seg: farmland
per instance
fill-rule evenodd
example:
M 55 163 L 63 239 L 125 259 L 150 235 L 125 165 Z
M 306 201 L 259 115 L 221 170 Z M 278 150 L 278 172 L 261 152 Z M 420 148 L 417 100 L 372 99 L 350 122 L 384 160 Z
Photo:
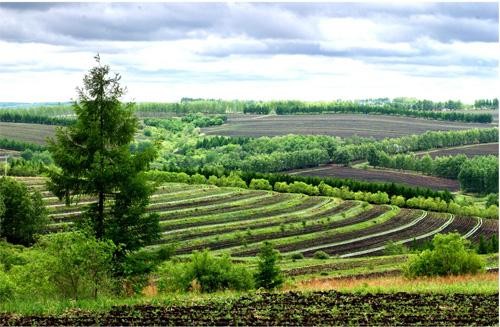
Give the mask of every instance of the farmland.
M 330 165 L 326 165 L 315 168 L 310 168 L 288 171 L 291 175 L 313 176 L 326 177 L 349 178 L 368 181 L 389 182 L 400 183 L 418 187 L 426 187 L 438 190 L 446 189 L 450 191 L 455 191 L 459 190 L 459 185 L 458 181 L 449 179 L 413 173 L 395 171 L 391 170 L 377 169 L 373 169 L 369 168 L 363 169 L 348 167 L 332 164 Z
M 176 183 L 169 183 L 160 185 L 152 198 L 148 211 L 158 213 L 163 236 L 159 243 L 177 243 L 176 254 L 184 255 L 207 247 L 217 253 L 229 253 L 237 257 L 255 256 L 263 241 L 272 241 L 278 250 L 287 255 L 299 252 L 310 258 L 318 249 L 340 257 L 362 256 L 381 252 L 388 241 L 400 242 L 409 245 L 415 240 L 426 239 L 439 232 L 455 230 L 468 237 L 477 240 L 481 234 L 488 238 L 496 234 L 499 221 L 426 212 L 422 210 L 402 209 L 386 205 L 371 205 L 358 201 L 345 201 L 335 198 L 288 193 L 281 193 L 205 185 L 192 185 Z M 52 221 L 48 230 L 56 231 L 70 226 L 92 200 L 83 197 L 77 205 L 66 206 L 46 190 L 44 178 L 19 178 L 32 189 L 41 191 Z
M 492 124 L 463 123 L 444 121 L 437 121 L 405 117 L 376 115 L 346 114 L 323 114 L 319 115 L 295 115 L 289 116 L 229 115 L 227 124 L 221 126 L 201 129 L 206 135 L 249 136 L 253 137 L 266 136 L 274 136 L 290 134 L 296 134 L 329 135 L 343 137 L 349 137 L 355 135 L 362 137 L 372 137 L 376 139 L 382 139 L 388 137 L 397 137 L 414 134 L 419 134 L 429 131 L 461 130 L 466 129 L 491 127 Z
M 490 155 L 494 155 L 498 157 L 499 145 L 498 143 L 488 143 L 484 144 L 479 144 L 448 148 L 440 149 L 430 151 L 426 151 L 415 153 L 419 156 L 422 156 L 428 154 L 433 158 L 439 156 L 451 156 L 461 154 L 463 154 L 469 157 L 477 156 Z
M 5 138 L 38 144 L 45 144 L 48 137 L 52 137 L 55 132 L 55 126 L 38 124 L 14 123 L 8 123 L 0 122 L 0 138 Z
M 58 316 L 32 316 L 0 315 L 0 324 L 5 325 L 167 325 L 232 325 L 316 325 L 320 326 L 337 325 L 397 325 L 405 326 L 417 323 L 421 325 L 467 325 L 471 324 L 492 325 L 497 322 L 498 296 L 494 294 L 437 294 L 430 296 L 426 294 L 396 293 L 383 294 L 341 293 L 334 291 L 309 292 L 296 292 L 251 294 L 238 297 L 207 300 L 182 304 L 117 306 L 104 313 L 90 313 L 79 311 Z

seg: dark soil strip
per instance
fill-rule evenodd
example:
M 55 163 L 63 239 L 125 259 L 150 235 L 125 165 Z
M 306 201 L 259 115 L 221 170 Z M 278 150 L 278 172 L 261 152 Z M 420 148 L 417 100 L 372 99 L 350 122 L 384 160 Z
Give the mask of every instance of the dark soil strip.
M 440 233 L 443 234 L 454 232 L 458 232 L 462 235 L 464 235 L 472 229 L 477 224 L 478 220 L 473 217 L 460 216 L 456 216 L 451 224 L 444 228 Z M 425 243 L 429 242 L 433 239 L 434 235 L 416 241 L 405 245 L 417 248 Z M 441 217 L 445 217 L 442 214 Z
M 459 181 L 440 177 L 424 175 L 414 172 L 401 172 L 396 170 L 386 169 L 362 169 L 342 166 L 342 165 L 331 164 L 318 167 L 319 168 L 309 168 L 290 171 L 289 173 L 305 176 L 334 177 L 339 178 L 347 178 L 375 182 L 390 182 L 408 184 L 406 185 L 421 187 L 426 187 L 438 190 L 446 189 L 450 191 L 456 191 L 460 189 Z
M 75 310 L 68 314 L 57 316 L 26 316 L 15 314 L 0 314 L 0 325 L 79 326 L 103 325 L 110 326 L 129 326 L 133 325 L 148 326 L 154 325 L 167 326 L 297 326 L 342 326 L 346 325 L 379 326 L 457 326 L 472 325 L 489 326 L 498 324 L 498 293 L 489 295 L 477 294 L 427 294 L 409 293 L 369 294 L 342 293 L 334 291 L 316 292 L 256 293 L 233 299 L 215 300 L 204 303 L 194 303 L 163 306 L 153 305 L 117 306 L 105 313 L 95 313 Z
M 353 252 L 360 251 L 385 245 L 390 241 L 396 241 L 409 238 L 427 233 L 433 231 L 446 222 L 446 219 L 442 218 L 434 218 L 434 219 L 426 217 L 414 225 L 406 229 L 380 236 L 371 238 L 357 242 L 340 245 L 322 249 L 321 250 L 331 255 L 340 255 Z M 313 251 L 307 251 L 303 252 L 304 256 L 313 256 L 315 250 Z
M 400 213 L 394 217 L 383 223 L 370 227 L 359 230 L 343 233 L 336 234 L 326 237 L 317 238 L 290 243 L 278 245 L 275 248 L 282 252 L 289 252 L 319 245 L 343 241 L 389 229 L 405 224 L 413 220 L 415 217 L 408 217 L 404 213 L 410 210 L 402 209 Z M 376 206 L 376 207 L 357 216 L 360 221 L 366 221 L 378 217 L 387 210 L 382 206 Z M 233 253 L 234 256 L 252 256 L 258 253 L 259 249 L 253 249 L 249 250 Z
M 368 263 L 366 260 L 352 261 L 347 262 L 343 261 L 332 263 L 317 265 L 295 268 L 284 271 L 285 274 L 289 276 L 295 276 L 311 274 L 325 272 L 329 272 L 343 270 L 347 270 L 359 267 L 365 267 L 371 264 L 378 265 L 403 263 L 407 260 L 407 256 L 401 256 L 397 257 L 388 257 L 382 258 L 376 261 L 376 262 L 372 260 Z
M 490 238 L 494 235 L 499 236 L 499 224 L 498 220 L 494 219 L 483 219 L 483 223 L 481 227 L 471 236 L 470 240 L 473 242 L 479 242 L 480 236 L 482 235 L 485 240 L 491 239 Z

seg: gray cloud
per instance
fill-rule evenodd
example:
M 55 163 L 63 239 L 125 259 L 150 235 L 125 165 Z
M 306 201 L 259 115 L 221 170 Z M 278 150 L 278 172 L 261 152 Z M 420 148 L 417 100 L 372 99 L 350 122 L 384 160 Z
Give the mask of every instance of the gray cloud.
M 311 40 L 318 36 L 316 21 L 322 17 L 344 17 L 367 18 L 383 24 L 395 25 L 393 32 L 380 37 L 389 41 L 411 41 L 424 36 L 444 42 L 458 40 L 468 42 L 473 41 L 498 42 L 498 3 L 423 3 L 398 5 L 392 4 L 348 3 L 294 3 L 290 4 L 244 3 L 231 4 L 215 3 L 51 3 L 2 3 L 0 7 L 0 28 L 0 39 L 18 42 L 38 42 L 56 44 L 69 44 L 84 40 L 110 40 L 133 41 L 169 40 L 204 37 L 210 35 L 227 37 L 239 35 L 257 39 L 294 39 Z

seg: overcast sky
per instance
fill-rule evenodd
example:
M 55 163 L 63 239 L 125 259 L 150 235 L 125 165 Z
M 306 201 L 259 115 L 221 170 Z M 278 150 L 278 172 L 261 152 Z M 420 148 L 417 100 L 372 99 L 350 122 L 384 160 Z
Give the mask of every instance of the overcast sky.
M 109 64 L 113 70 L 122 74 L 122 80 L 128 89 L 127 99 L 138 101 L 176 101 L 183 97 L 238 99 L 285 99 L 324 100 L 408 96 L 437 100 L 458 99 L 469 102 L 477 98 L 490 98 L 496 96 L 500 87 L 498 80 L 499 39 L 498 32 L 498 3 L 418 3 L 412 4 L 336 3 L 300 4 L 270 3 L 194 3 L 188 4 L 166 3 L 119 3 L 93 4 L 59 3 L 0 3 L 0 101 L 67 101 L 76 97 L 75 87 L 81 85 L 82 76 L 93 64 L 93 56 L 99 51 L 102 62 Z

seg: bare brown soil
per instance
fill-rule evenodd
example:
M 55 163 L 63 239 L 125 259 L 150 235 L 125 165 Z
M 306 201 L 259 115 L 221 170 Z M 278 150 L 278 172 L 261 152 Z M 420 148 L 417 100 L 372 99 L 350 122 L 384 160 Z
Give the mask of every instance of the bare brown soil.
M 47 137 L 51 137 L 54 136 L 56 126 L 49 125 L 35 124 L 16 123 L 12 123 L 0 122 L 0 138 L 5 138 L 12 139 L 20 141 L 29 142 L 39 144 L 45 144 Z
M 494 155 L 498 157 L 499 151 L 499 143 L 486 143 L 484 144 L 479 144 L 448 148 L 421 152 L 417 153 L 417 156 L 422 156 L 428 154 L 433 158 L 439 156 L 452 156 L 460 154 L 464 154 L 468 157 L 490 155 Z
M 446 189 L 450 191 L 458 191 L 460 188 L 459 182 L 455 180 L 432 176 L 423 175 L 415 173 L 399 172 L 399 171 L 380 169 L 360 169 L 333 164 L 313 168 L 301 169 L 289 171 L 288 173 L 306 176 L 330 177 L 355 179 L 367 181 L 386 182 L 391 182 L 405 184 L 412 186 L 425 187 L 437 190 L 442 190 Z
M 356 135 L 363 137 L 372 137 L 379 139 L 390 137 L 398 137 L 413 134 L 419 134 L 429 131 L 455 130 L 492 127 L 488 124 L 465 123 L 457 122 L 428 120 L 406 117 L 376 115 L 346 114 L 290 115 L 277 116 L 273 115 L 243 115 L 229 115 L 227 124 L 220 126 L 201 129 L 205 133 L 211 135 L 242 136 L 274 136 L 290 134 L 301 134 L 330 135 L 344 137 Z
M 312 292 L 259 293 L 246 295 L 235 299 L 197 303 L 170 305 L 154 305 L 116 306 L 107 312 L 99 313 L 78 310 L 58 316 L 26 316 L 14 314 L 0 314 L 0 325 L 43 326 L 61 325 L 66 326 L 94 326 L 98 325 L 111 326 L 271 326 L 342 326 L 346 325 L 367 326 L 461 326 L 470 325 L 489 326 L 498 324 L 498 293 L 489 295 L 475 294 L 424 294 L 404 293 L 374 294 L 342 293 L 334 291 Z

